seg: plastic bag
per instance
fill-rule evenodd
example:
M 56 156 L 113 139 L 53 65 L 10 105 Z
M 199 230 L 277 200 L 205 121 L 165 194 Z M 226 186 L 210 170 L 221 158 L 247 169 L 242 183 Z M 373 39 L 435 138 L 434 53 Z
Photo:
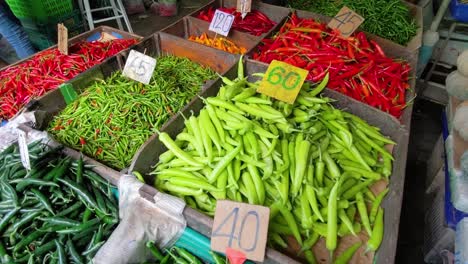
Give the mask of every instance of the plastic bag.
M 458 106 L 455 113 L 453 123 L 454 129 L 457 130 L 461 137 L 466 141 L 468 141 L 468 101 L 465 101 Z
M 179 13 L 178 12 L 177 0 L 159 0 L 159 15 L 162 16 L 175 16 Z
M 18 137 L 17 129 L 18 125 L 25 123 L 32 122 L 30 123 L 35 123 L 35 116 L 33 112 L 29 112 L 25 113 L 21 113 L 14 118 L 9 121 L 6 125 L 0 128 L 0 152 L 2 151 L 16 141 L 17 141 Z M 47 133 L 38 131 L 31 131 L 28 135 L 28 143 L 38 139 L 47 138 Z
M 459 71 L 454 71 L 448 75 L 446 79 L 446 88 L 449 95 L 453 96 L 461 100 L 468 100 L 468 77 L 463 76 Z
M 143 13 L 145 12 L 145 8 L 143 0 L 124 0 L 124 4 L 126 12 L 129 15 L 141 13 Z
M 140 193 L 140 188 L 144 185 L 133 176 L 129 175 L 123 175 L 119 181 L 119 214 L 120 222 L 118 226 L 104 245 L 99 250 L 93 260 L 93 264 L 108 264 L 141 263 L 151 259 L 151 254 L 146 246 L 146 241 L 154 241 L 159 248 L 163 248 L 172 246 L 182 234 L 186 226 L 186 222 L 182 213 L 185 206 L 185 202 L 178 198 L 159 192 L 153 197 L 154 201 L 150 201 L 146 198 L 142 197 Z

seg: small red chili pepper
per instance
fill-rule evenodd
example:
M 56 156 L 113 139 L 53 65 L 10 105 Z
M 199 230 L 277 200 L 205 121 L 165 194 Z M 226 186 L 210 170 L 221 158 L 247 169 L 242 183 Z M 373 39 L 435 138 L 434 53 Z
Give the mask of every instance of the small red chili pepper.
M 79 141 L 80 139 L 80 143 L 82 146 L 86 144 L 86 142 L 84 138 L 82 137 L 80 137 Z

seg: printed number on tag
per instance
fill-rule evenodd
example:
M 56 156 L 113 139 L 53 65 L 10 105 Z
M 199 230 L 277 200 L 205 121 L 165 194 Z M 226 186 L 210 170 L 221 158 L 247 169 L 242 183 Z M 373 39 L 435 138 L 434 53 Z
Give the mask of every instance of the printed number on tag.
M 228 35 L 233 23 L 235 18 L 234 15 L 229 14 L 221 11 L 220 10 L 216 10 L 213 18 L 210 24 L 209 29 L 211 31 L 215 32 L 224 36 Z
M 131 50 L 123 71 L 123 75 L 140 82 L 148 85 L 153 74 L 156 64 L 156 60 L 153 58 L 137 51 Z
M 337 29 L 341 32 L 343 36 L 348 37 L 364 22 L 364 18 L 352 10 L 345 6 L 338 12 L 338 14 L 334 17 L 332 19 L 328 25 L 331 28 Z

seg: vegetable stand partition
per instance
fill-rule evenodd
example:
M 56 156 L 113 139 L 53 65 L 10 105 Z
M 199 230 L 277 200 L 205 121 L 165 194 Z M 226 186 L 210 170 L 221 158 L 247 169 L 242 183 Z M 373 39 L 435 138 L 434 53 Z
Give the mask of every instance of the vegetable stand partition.
M 208 38 L 213 39 L 216 35 L 216 38 L 224 38 L 224 37 L 208 30 L 209 26 L 209 23 L 189 16 L 183 18 L 177 22 L 162 30 L 164 32 L 181 38 L 188 39 L 199 37 L 205 34 Z M 225 39 L 232 42 L 240 48 L 244 49 L 244 53 L 254 48 L 258 43 L 258 38 L 242 32 L 231 30 L 229 36 Z M 238 54 L 242 52 L 240 52 L 229 52 Z
M 108 58 L 137 43 L 140 37 L 107 27 L 100 27 L 95 30 L 88 32 L 71 39 L 70 42 L 69 55 L 62 55 L 55 46 L 44 51 L 38 53 L 29 58 L 0 70 L 0 96 L 2 100 L 2 105 L 0 111 L 0 119 L 7 120 L 15 116 L 18 111 L 33 98 L 40 96 L 49 91 L 55 89 L 62 83 L 75 77 L 90 68 L 104 61 Z M 107 42 L 99 42 L 93 40 L 99 40 L 101 34 L 111 36 L 116 40 L 107 39 Z
M 237 3 L 236 1 L 216 1 L 207 5 L 200 10 L 193 12 L 192 16 L 210 23 L 216 9 L 220 8 L 220 10 L 230 13 L 235 12 L 236 17 L 237 17 L 232 27 L 233 30 L 244 32 L 254 36 L 263 37 L 269 32 L 273 30 L 276 25 L 289 15 L 290 11 L 289 9 L 277 6 L 262 3 L 261 1 L 252 1 L 252 7 L 253 12 L 248 14 L 244 20 L 242 20 L 239 13 L 235 11 Z
M 385 218 L 385 229 L 384 238 L 381 246 L 376 255 L 377 263 L 393 263 L 395 255 L 397 241 L 400 210 L 402 199 L 402 195 L 401 191 L 403 187 L 408 137 L 408 133 L 404 130 L 396 119 L 388 115 L 340 94 L 327 90 L 324 94 L 330 97 L 338 100 L 335 105 L 339 109 L 344 109 L 362 118 L 372 125 L 379 127 L 384 135 L 390 136 L 392 140 L 396 142 L 393 152 L 395 159 L 393 163 L 393 172 L 390 178 L 389 193 L 382 205 L 386 211 Z M 130 171 L 136 170 L 147 174 L 146 180 L 154 180 L 148 174 L 152 169 L 154 162 L 166 149 L 158 140 L 155 134 L 147 143 L 146 141 L 133 161 Z M 173 139 L 181 132 L 184 127 L 184 119 L 180 116 L 165 130 Z M 190 106 L 184 110 L 184 115 L 188 118 L 193 110 L 195 117 L 203 106 L 202 99 L 197 99 L 192 101 Z M 247 62 L 247 74 L 266 71 L 266 66 L 253 62 Z M 215 96 L 218 92 L 220 83 L 218 82 L 203 93 L 204 98 Z M 230 79 L 237 75 L 236 67 L 229 72 L 226 76 Z M 210 232 L 210 226 L 206 226 L 198 231 L 206 235 L 206 232 Z M 211 224 L 210 218 L 204 217 L 204 221 Z M 289 252 L 293 258 L 296 256 L 296 252 Z
M 340 90 L 367 103 L 391 112 L 396 116 L 400 116 L 401 123 L 409 129 L 411 118 L 412 106 L 411 102 L 414 98 L 415 78 L 415 73 L 417 61 L 417 53 L 408 50 L 389 41 L 381 39 L 375 39 L 375 43 L 384 55 L 379 55 L 376 50 L 367 55 L 358 55 L 359 47 L 354 47 L 352 43 L 347 43 L 348 47 L 344 46 L 340 48 L 331 46 L 327 41 L 332 41 L 334 37 L 327 37 L 326 33 L 319 33 L 323 31 L 332 32 L 324 28 L 325 24 L 320 24 L 310 19 L 326 23 L 331 19 L 324 16 L 304 11 L 296 11 L 297 15 L 291 15 L 291 19 L 286 19 L 277 29 L 269 34 L 256 49 L 248 55 L 252 58 L 269 63 L 273 59 L 283 60 L 299 67 L 309 69 L 312 74 L 308 77 L 316 82 L 322 80 L 330 67 L 330 87 Z M 364 73 L 372 69 L 372 81 L 374 89 L 369 88 L 368 92 L 371 96 L 365 97 L 364 89 L 359 89 Z M 391 76 L 387 76 L 386 70 L 390 71 L 392 67 L 407 73 L 398 75 L 388 72 Z M 359 39 L 366 40 L 366 34 L 372 43 L 375 36 L 358 32 Z M 398 106 L 391 108 L 390 105 L 403 105 L 408 104 L 401 113 Z M 409 68 L 398 62 L 399 58 L 408 62 Z M 379 69 L 384 62 L 395 66 Z M 300 25 L 292 29 L 293 19 Z M 374 86 L 378 77 L 382 87 Z M 405 100 L 396 100 L 400 97 L 399 93 L 405 95 Z M 316 50 L 319 45 L 324 45 L 323 50 Z M 381 80 L 389 80 L 393 84 L 387 84 Z M 394 62 L 387 58 L 392 58 L 398 60 Z M 291 35 L 287 32 L 296 32 Z M 396 83 L 402 86 L 391 85 Z M 382 100 L 383 96 L 389 99 Z M 369 83 L 370 78 L 365 81 Z M 323 64 L 319 63 L 323 59 Z M 352 68 L 342 68 L 348 66 Z M 398 92 L 401 88 L 402 92 Z
M 222 52 L 186 41 L 169 35 L 162 34 L 151 36 L 134 48 L 149 55 L 158 56 L 158 60 L 152 85 L 159 88 L 147 88 L 137 82 L 121 77 L 120 72 L 115 70 L 122 69 L 127 53 L 120 55 L 71 83 L 77 91 L 84 93 L 67 107 L 60 93 L 50 94 L 40 99 L 34 108 L 38 113 L 45 112 L 46 119 L 36 125 L 42 129 L 47 128 L 56 139 L 112 167 L 120 170 L 127 167 L 136 151 L 157 129 L 163 129 L 165 123 L 175 116 L 182 107 L 188 102 L 201 90 L 204 82 L 218 78 L 208 67 L 223 73 L 235 63 L 238 57 L 233 55 L 226 55 Z M 195 62 L 199 61 L 208 68 L 203 68 Z M 57 114 L 59 115 L 50 123 L 52 117 Z M 122 99 L 124 95 L 131 96 L 126 99 Z M 196 61 L 182 58 L 186 56 Z M 179 57 L 164 56 L 171 54 Z M 158 82 L 160 86 L 155 86 L 154 82 Z M 211 54 L 208 59 L 207 54 Z M 50 103 L 55 100 L 55 104 Z
M 290 1 L 291 7 L 298 10 L 305 10 L 328 16 L 332 16 L 336 15 L 342 6 L 346 6 L 364 17 L 367 20 L 359 27 L 365 31 L 376 35 L 376 38 L 387 39 L 400 46 L 412 51 L 417 51 L 420 47 L 422 43 L 422 8 L 418 6 L 405 1 L 394 0 L 390 1 L 371 1 L 373 2 L 359 0 L 355 1 L 348 1 L 332 2 L 319 0 L 317 1 Z

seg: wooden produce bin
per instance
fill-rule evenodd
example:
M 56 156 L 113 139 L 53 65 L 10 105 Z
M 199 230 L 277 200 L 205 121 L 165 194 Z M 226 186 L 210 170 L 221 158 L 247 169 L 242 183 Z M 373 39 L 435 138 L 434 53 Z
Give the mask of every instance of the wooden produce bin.
M 409 82 L 410 87 L 406 93 L 406 102 L 412 101 L 416 95 L 416 74 L 418 58 L 418 53 L 410 50 L 402 46 L 371 34 L 366 33 L 367 37 L 377 42 L 388 57 L 398 59 L 403 59 L 407 61 L 411 68 Z M 413 106 L 412 102 L 404 109 L 399 121 L 403 127 L 409 131 L 410 129 Z M 306 11 L 297 10 L 296 13 L 299 18 L 314 19 L 327 24 L 332 18 Z M 277 27 L 275 31 L 270 32 L 265 38 L 269 38 L 275 35 L 287 20 L 286 17 L 279 27 Z M 253 53 L 257 52 L 257 47 L 248 53 L 247 57 L 252 58 Z M 262 62 L 257 63 L 268 65 Z M 359 30 L 355 31 L 359 33 Z
M 85 32 L 74 37 L 69 39 L 68 42 L 69 46 L 73 45 L 79 42 L 88 40 L 88 41 L 97 40 L 96 36 L 102 33 L 106 33 L 114 36 L 121 39 L 135 39 L 140 40 L 144 38 L 138 35 L 117 29 L 107 26 L 100 26 L 92 30 Z M 6 69 L 6 68 L 20 64 L 25 61 L 29 59 L 39 53 L 52 49 L 57 48 L 57 45 L 54 45 L 27 58 L 20 60 L 13 64 L 6 66 L 0 70 Z M 90 40 L 87 38 L 91 38 Z
M 359 117 L 372 125 L 380 128 L 382 133 L 397 143 L 393 149 L 394 160 L 392 174 L 389 178 L 389 192 L 381 205 L 385 211 L 385 229 L 383 241 L 375 256 L 374 263 L 394 263 L 397 245 L 401 209 L 404 185 L 406 161 L 409 137 L 408 131 L 403 128 L 398 120 L 390 115 L 332 90 L 326 89 L 322 94 L 338 101 L 333 104 L 337 109 L 342 109 Z M 157 135 L 153 135 L 140 149 L 135 156 L 128 171 L 137 171 L 143 173 L 147 182 L 154 182 L 154 175 L 149 175 L 158 160 L 159 155 L 167 150 L 163 144 L 158 140 Z M 205 235 L 210 237 L 213 219 L 196 211 L 197 217 L 192 220 L 198 222 L 194 225 L 199 227 L 195 229 Z M 179 116 L 165 126 L 165 131 L 173 138 L 185 128 L 183 117 Z M 245 71 L 251 81 L 255 81 L 259 77 L 252 77 L 251 74 L 266 71 L 267 65 L 247 60 Z M 188 117 L 191 113 L 197 115 L 204 105 L 200 98 L 196 98 L 184 109 L 183 114 Z M 222 82 L 218 80 L 200 95 L 205 98 L 217 95 Z M 326 263 L 328 254 L 323 244 L 314 248 L 318 263 Z M 354 259 L 352 263 L 372 263 L 372 256 L 368 258 Z M 235 78 L 237 74 L 237 65 L 225 75 L 229 78 Z M 268 248 L 267 257 L 274 253 L 277 254 L 275 250 Z M 289 252 L 284 252 L 293 258 L 297 257 L 295 253 Z M 359 256 L 363 253 L 362 248 L 355 255 Z M 275 262 L 279 263 L 290 263 L 288 262 Z
M 252 1 L 251 10 L 257 10 L 261 12 L 266 15 L 269 19 L 275 22 L 276 24 L 270 31 L 259 36 L 258 37 L 254 36 L 252 37 L 261 38 L 261 40 L 264 36 L 268 35 L 269 32 L 274 31 L 277 26 L 281 24 L 281 23 L 290 13 L 290 9 L 283 7 L 267 4 L 260 1 Z M 221 7 L 229 8 L 237 6 L 237 1 L 233 0 L 228 0 L 224 1 L 218 0 L 211 3 L 192 13 L 190 16 L 195 17 L 202 11 L 211 8 L 215 10 Z
M 167 34 L 158 33 L 145 38 L 141 43 L 131 48 L 151 56 L 157 57 L 168 54 L 174 55 L 180 57 L 186 57 L 203 65 L 211 68 L 222 75 L 235 65 L 239 59 L 239 56 L 225 53 L 221 51 L 200 45 L 194 45 L 190 42 Z M 60 90 L 54 90 L 31 103 L 27 110 L 30 111 L 35 111 L 36 121 L 35 128 L 41 130 L 45 130 L 54 116 L 58 115 L 67 105 L 63 96 Z M 68 83 L 72 85 L 74 90 L 79 94 L 83 92 L 91 85 L 97 81 L 104 79 L 110 76 L 115 72 L 123 69 L 129 50 L 114 57 L 102 64 L 86 72 Z M 211 84 L 215 80 L 212 80 L 205 83 L 204 87 L 200 87 L 200 93 L 203 93 Z M 169 124 L 181 114 L 177 112 L 167 123 Z M 159 129 L 164 132 L 168 124 L 163 125 Z
M 195 18 L 190 16 L 186 16 L 177 22 L 163 29 L 162 32 L 184 39 L 188 40 L 189 36 L 199 36 L 206 32 L 209 38 L 220 37 L 225 37 L 209 30 L 209 23 L 205 21 L 201 20 Z M 246 49 L 246 52 L 248 52 L 254 48 L 259 42 L 259 38 L 248 34 L 231 29 L 227 39 L 233 42 L 237 45 Z M 204 45 L 193 41 L 189 41 L 196 45 Z M 209 48 L 216 49 L 211 47 Z

